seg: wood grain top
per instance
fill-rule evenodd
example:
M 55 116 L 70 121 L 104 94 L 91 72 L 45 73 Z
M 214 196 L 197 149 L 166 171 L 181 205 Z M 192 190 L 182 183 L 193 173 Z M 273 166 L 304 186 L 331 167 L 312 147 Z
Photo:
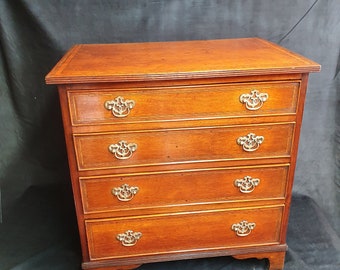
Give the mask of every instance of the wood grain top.
M 165 42 L 133 43 L 101 44 L 82 44 L 73 46 L 46 77 L 46 84 L 86 83 L 101 82 L 146 81 L 183 79 L 210 78 L 271 74 L 294 73 L 306 73 L 320 71 L 320 65 L 306 58 L 277 45 L 258 38 L 243 38 L 236 39 Z

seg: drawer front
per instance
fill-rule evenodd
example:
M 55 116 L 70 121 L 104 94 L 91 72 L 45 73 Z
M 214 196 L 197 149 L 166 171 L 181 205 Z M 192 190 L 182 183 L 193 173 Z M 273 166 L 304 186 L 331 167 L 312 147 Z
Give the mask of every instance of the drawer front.
M 68 96 L 70 107 L 72 125 L 117 124 L 124 122 L 141 122 L 168 121 L 195 119 L 207 119 L 220 117 L 245 116 L 273 114 L 295 113 L 297 104 L 297 98 L 299 90 L 299 82 L 273 82 L 269 83 L 252 83 L 175 87 L 152 88 L 105 90 L 73 90 L 68 92 Z
M 229 210 L 183 214 L 129 218 L 85 221 L 88 241 L 89 245 L 90 260 L 126 257 L 131 257 L 156 254 L 189 252 L 200 249 L 218 249 L 256 245 L 262 245 L 279 243 L 280 230 L 283 207 L 278 206 L 259 209 Z
M 291 144 L 294 127 L 293 123 L 282 123 L 280 124 L 256 125 L 243 126 L 202 128 L 173 130 L 163 130 L 142 132 L 109 133 L 103 134 L 84 134 L 74 135 L 74 140 L 79 170 L 89 170 L 141 166 L 163 165 L 167 164 L 217 161 L 235 159 L 248 159 L 266 157 L 285 157 L 289 156 L 291 149 Z
M 84 178 L 80 178 L 81 193 L 83 201 L 84 213 L 106 212 L 137 209 L 173 207 L 175 205 L 188 205 L 188 204 L 244 200 L 251 200 L 271 198 L 279 198 L 283 199 L 285 195 L 287 174 L 289 166 L 281 166 L 272 167 L 238 168 L 212 169 L 197 171 L 170 172 L 156 173 L 148 175 L 138 175 Z

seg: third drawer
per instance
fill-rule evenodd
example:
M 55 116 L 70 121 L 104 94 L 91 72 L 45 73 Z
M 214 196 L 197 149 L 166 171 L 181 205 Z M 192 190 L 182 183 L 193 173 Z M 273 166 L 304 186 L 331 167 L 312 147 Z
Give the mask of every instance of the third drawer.
M 89 214 L 103 212 L 118 212 L 124 210 L 128 211 L 142 209 L 146 212 L 149 208 L 153 211 L 162 209 L 166 210 L 174 206 L 185 206 L 206 203 L 217 203 L 224 202 L 271 199 L 284 199 L 285 196 L 289 166 L 287 163 L 281 165 L 209 169 L 190 171 L 182 171 L 158 172 L 147 174 L 137 174 L 109 176 L 80 178 L 81 195 L 83 202 L 84 213 Z

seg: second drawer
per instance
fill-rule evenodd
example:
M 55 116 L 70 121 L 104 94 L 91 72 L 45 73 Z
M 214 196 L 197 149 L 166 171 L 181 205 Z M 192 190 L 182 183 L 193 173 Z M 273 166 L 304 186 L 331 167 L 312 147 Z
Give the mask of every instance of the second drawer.
M 289 165 L 277 165 L 272 167 L 253 167 L 213 169 L 192 171 L 170 172 L 160 172 L 147 175 L 142 174 L 119 176 L 100 177 L 80 178 L 81 195 L 83 202 L 84 213 L 111 212 L 125 210 L 166 208 L 176 205 L 183 205 L 204 203 L 223 202 L 229 201 L 284 198 L 285 196 L 287 177 Z
M 225 127 L 205 127 L 189 129 L 163 130 L 156 130 L 135 132 L 92 134 L 84 134 L 74 135 L 74 140 L 76 151 L 78 167 L 79 171 L 88 170 L 164 165 L 171 164 L 221 161 L 233 159 L 272 158 L 281 157 L 289 157 L 294 129 L 294 123 L 277 123 L 271 124 Z

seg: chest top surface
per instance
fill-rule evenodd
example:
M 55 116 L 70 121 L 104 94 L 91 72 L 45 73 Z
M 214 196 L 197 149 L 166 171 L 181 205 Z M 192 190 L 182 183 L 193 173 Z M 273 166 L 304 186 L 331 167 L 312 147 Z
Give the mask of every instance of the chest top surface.
M 135 43 L 105 44 L 81 44 L 73 46 L 46 77 L 46 83 L 51 84 L 108 82 L 172 80 L 179 79 L 214 78 L 223 77 L 297 73 L 315 72 L 320 70 L 320 65 L 306 58 L 277 45 L 259 38 L 242 38 L 238 39 L 161 42 Z

